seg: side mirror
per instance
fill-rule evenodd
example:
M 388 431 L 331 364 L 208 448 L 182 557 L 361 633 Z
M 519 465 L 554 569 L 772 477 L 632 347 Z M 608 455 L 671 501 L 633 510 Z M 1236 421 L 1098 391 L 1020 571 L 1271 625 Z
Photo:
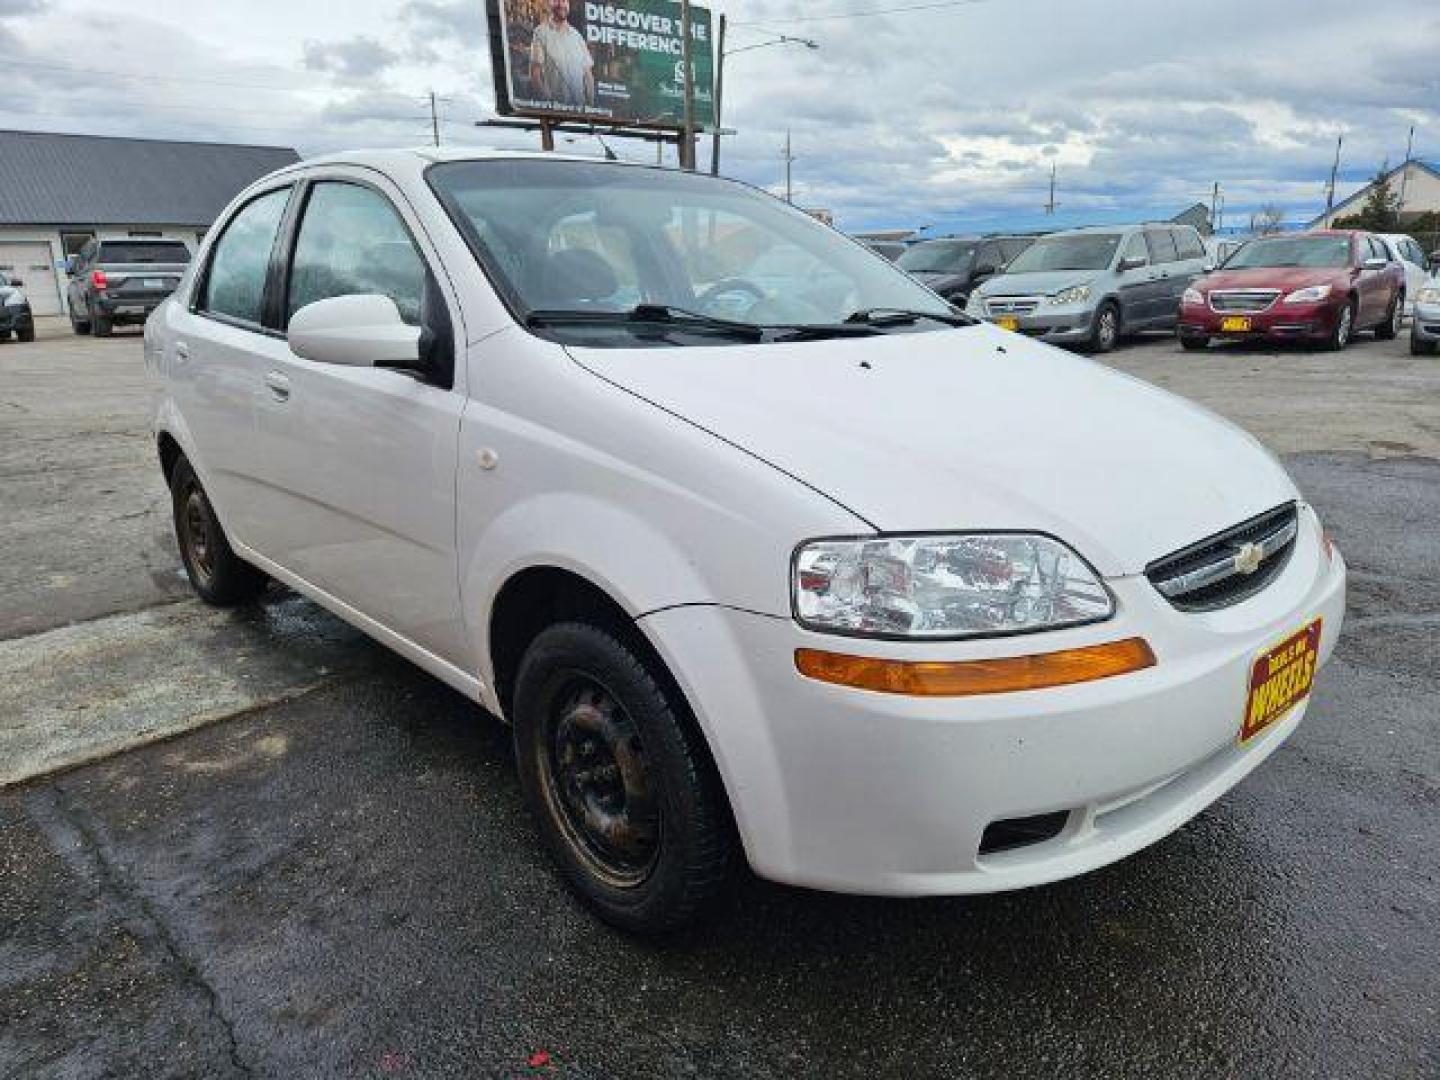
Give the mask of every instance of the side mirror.
M 1383 270 L 1387 268 L 1389 264 L 1387 260 L 1380 258 L 1369 258 L 1364 261 L 1363 268 L 1367 270 Z
M 1148 265 L 1148 260 L 1140 256 L 1134 256 L 1123 258 L 1118 265 L 1117 270 L 1122 273 L 1137 269 L 1142 268 Z
M 302 307 L 291 318 L 287 335 L 289 346 L 296 355 L 313 362 L 361 367 L 384 367 L 419 370 L 424 367 L 421 357 L 421 329 L 403 322 L 398 308 L 392 299 L 375 293 L 327 298 Z

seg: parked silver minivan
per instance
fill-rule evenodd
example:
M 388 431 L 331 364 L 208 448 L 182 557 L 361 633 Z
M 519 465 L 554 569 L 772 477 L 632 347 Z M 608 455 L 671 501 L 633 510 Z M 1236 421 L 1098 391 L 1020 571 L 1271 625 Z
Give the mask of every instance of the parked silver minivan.
M 990 279 L 971 294 L 966 313 L 1054 344 L 1071 344 L 1101 353 L 1114 347 L 1123 334 L 1149 329 L 1169 329 L 1175 327 L 1180 299 L 1186 287 L 1202 273 L 1208 259 L 1201 237 L 1193 227 L 1166 223 L 1076 229 L 1043 236 L 1014 259 L 1003 275 Z

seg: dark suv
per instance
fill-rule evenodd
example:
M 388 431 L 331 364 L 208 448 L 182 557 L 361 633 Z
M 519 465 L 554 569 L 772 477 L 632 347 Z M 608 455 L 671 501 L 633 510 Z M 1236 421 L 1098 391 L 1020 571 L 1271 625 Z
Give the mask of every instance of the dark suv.
M 134 239 L 95 240 L 91 239 L 72 260 L 68 268 L 67 308 L 72 327 L 77 334 L 93 333 L 97 336 L 108 336 L 116 325 L 141 324 L 175 290 L 191 259 L 189 248 L 180 240 Z
M 950 237 L 927 240 L 910 246 L 896 261 L 896 265 L 952 303 L 964 306 L 973 287 L 1000 273 L 1008 263 L 1033 243 L 1035 237 L 1021 236 L 991 236 L 987 237 Z

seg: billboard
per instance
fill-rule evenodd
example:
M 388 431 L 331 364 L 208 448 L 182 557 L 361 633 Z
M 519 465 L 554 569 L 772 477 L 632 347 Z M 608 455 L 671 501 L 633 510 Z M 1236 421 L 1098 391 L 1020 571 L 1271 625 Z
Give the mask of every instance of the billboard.
M 683 125 L 683 37 L 680 5 L 672 0 L 486 0 L 498 111 L 503 115 L 679 130 Z M 694 65 L 693 114 L 697 132 L 713 125 L 713 92 L 714 54 L 710 10 L 691 4 L 692 53 Z

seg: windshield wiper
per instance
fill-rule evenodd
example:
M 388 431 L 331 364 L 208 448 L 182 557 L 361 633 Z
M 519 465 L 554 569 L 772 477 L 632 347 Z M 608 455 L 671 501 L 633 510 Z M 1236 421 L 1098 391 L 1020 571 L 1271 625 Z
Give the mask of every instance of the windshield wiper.
M 526 324 L 532 327 L 552 325 L 623 325 L 627 324 L 672 325 L 676 328 L 717 331 L 745 337 L 757 341 L 763 340 L 764 329 L 759 325 L 714 317 L 668 304 L 643 303 L 625 311 L 615 311 L 572 309 L 536 309 L 527 315 Z
M 878 327 L 892 325 L 909 325 L 923 318 L 941 322 L 953 326 L 962 326 L 973 325 L 976 320 L 959 313 L 947 314 L 896 308 L 878 307 L 858 310 L 844 317 L 843 323 Z

